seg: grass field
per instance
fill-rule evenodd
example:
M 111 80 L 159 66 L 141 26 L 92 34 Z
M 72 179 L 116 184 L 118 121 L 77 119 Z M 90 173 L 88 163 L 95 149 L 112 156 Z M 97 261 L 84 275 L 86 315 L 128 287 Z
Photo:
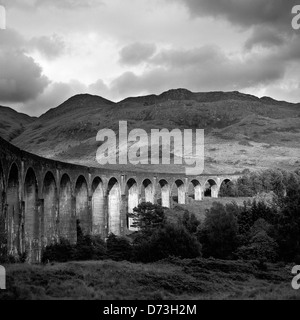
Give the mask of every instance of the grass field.
M 138 264 L 126 262 L 103 261 L 71 262 L 62 264 L 40 265 L 7 265 L 7 291 L 0 291 L 0 299 L 70 299 L 125 300 L 129 299 L 140 300 L 161 300 L 180 299 L 187 300 L 210 299 L 300 299 L 300 292 L 293 290 L 291 286 L 292 276 L 291 272 L 292 266 L 276 265 L 267 264 L 267 270 L 261 271 L 256 262 L 226 261 L 211 259 L 194 259 L 190 260 L 170 259 L 169 260 L 150 264 Z

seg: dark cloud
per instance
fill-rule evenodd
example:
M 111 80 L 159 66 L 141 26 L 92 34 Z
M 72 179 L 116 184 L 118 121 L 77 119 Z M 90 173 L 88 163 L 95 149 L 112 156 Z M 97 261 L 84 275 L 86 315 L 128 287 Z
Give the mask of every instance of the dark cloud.
M 26 48 L 27 44 L 25 40 L 19 33 L 14 30 L 10 29 L 5 29 L 7 30 L 0 30 L 0 50 L 13 48 L 21 50 Z
M 278 33 L 276 29 L 275 30 L 268 27 L 263 27 L 259 28 L 255 28 L 252 34 L 245 44 L 245 48 L 249 50 L 258 45 L 263 47 L 268 48 L 275 46 L 280 46 L 284 44 L 286 40 L 283 35 Z
M 6 30 L 0 30 L 0 78 L 0 102 L 25 102 L 35 98 L 42 93 L 49 83 L 49 80 L 42 73 L 41 67 L 31 58 L 26 55 L 26 51 L 29 43 L 19 34 L 13 30 L 8 29 Z
M 36 64 L 32 58 L 26 56 L 22 51 L 4 50 L 0 50 L 0 102 L 25 102 L 35 98 L 44 91 L 49 82 L 47 78 L 42 75 L 42 69 Z
M 226 19 L 231 23 L 237 24 L 241 26 L 248 27 L 256 25 L 279 25 L 291 29 L 291 13 L 292 7 L 299 1 L 295 0 L 240 0 L 185 0 L 176 0 L 186 5 L 192 16 L 206 16 L 221 17 Z
M 156 46 L 153 44 L 143 43 L 137 42 L 124 47 L 120 52 L 120 63 L 130 65 L 137 65 L 149 59 L 154 54 L 156 50 Z
M 164 50 L 159 53 L 151 59 L 151 63 L 157 65 L 171 67 L 180 68 L 184 68 L 189 66 L 193 66 L 205 63 L 209 63 L 211 61 L 222 60 L 224 55 L 221 51 L 217 46 L 206 46 L 187 50 L 180 50 L 174 49 Z
M 55 35 L 49 36 L 45 36 L 32 38 L 29 42 L 29 48 L 37 49 L 39 52 L 47 58 L 51 60 L 56 58 L 63 54 L 65 50 L 65 44 L 62 38 L 54 34 Z
M 266 85 L 284 77 L 286 66 L 285 59 L 282 64 L 282 57 L 274 54 L 273 56 L 267 55 L 252 54 L 244 58 L 231 57 L 226 55 L 220 48 L 208 46 L 210 47 L 197 48 L 190 50 L 167 50 L 160 53 L 151 59 L 152 67 L 141 75 L 137 75 L 131 72 L 126 72 L 112 82 L 111 89 L 115 94 L 123 96 L 134 95 L 142 93 L 157 93 L 171 88 L 184 87 L 196 91 L 227 90 L 240 90 L 251 87 L 257 87 L 261 85 Z
M 300 41 L 299 37 L 294 36 L 293 38 L 286 42 L 284 46 L 281 47 L 278 51 L 278 55 L 283 62 L 299 62 L 300 60 Z

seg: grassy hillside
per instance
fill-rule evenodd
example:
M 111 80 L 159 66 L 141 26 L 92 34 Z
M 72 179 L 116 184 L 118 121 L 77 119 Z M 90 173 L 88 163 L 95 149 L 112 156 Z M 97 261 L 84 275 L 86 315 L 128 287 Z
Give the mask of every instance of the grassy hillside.
M 299 105 L 274 100 L 270 98 L 261 98 L 236 92 L 219 92 L 195 93 L 182 89 L 168 91 L 158 96 L 154 95 L 125 99 L 117 104 L 97 96 L 86 95 L 78 95 L 71 98 L 58 107 L 49 111 L 33 122 L 26 125 L 26 129 L 12 140 L 14 144 L 39 155 L 60 160 L 93 166 L 99 166 L 95 158 L 99 142 L 95 142 L 97 133 L 100 129 L 109 128 L 118 133 L 119 120 L 127 120 L 129 129 L 141 128 L 146 130 L 166 128 L 170 130 L 175 128 L 184 129 L 205 129 L 205 173 L 228 172 L 240 172 L 247 168 L 253 170 L 272 167 L 278 167 L 289 169 L 299 166 L 299 148 L 298 143 L 300 136 L 300 109 Z M 172 165 L 166 166 L 133 166 L 127 165 L 126 169 L 131 170 L 175 172 L 183 172 L 184 167 Z M 114 169 L 123 169 L 123 166 L 118 166 Z
M 6 107 L 0 106 L 0 136 L 8 141 L 12 140 L 16 137 L 22 134 L 25 129 L 30 123 L 34 122 L 35 118 L 32 118 L 27 115 L 20 113 L 19 113 L 12 109 L 8 107 Z
M 188 300 L 203 299 L 300 299 L 299 293 L 291 288 L 291 266 L 275 265 L 268 264 L 267 270 L 260 270 L 256 262 L 228 261 L 209 259 L 196 259 L 190 260 L 168 259 L 170 260 L 149 264 L 137 264 L 126 262 L 103 261 L 87 262 L 75 262 L 42 266 L 32 265 L 13 265 L 7 266 L 7 291 L 0 291 L 0 299 L 75 299 L 124 300 L 128 299 L 139 300 L 151 300 L 184 299 Z

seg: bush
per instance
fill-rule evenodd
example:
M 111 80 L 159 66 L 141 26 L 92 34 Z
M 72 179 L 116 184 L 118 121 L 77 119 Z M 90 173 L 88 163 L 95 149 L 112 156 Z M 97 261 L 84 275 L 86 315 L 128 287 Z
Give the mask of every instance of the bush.
M 104 241 L 102 240 L 100 236 L 96 236 L 86 235 L 78 239 L 77 243 L 74 249 L 74 260 L 83 260 L 81 261 L 90 260 L 98 260 L 103 259 L 106 253 L 106 245 Z
M 135 260 L 145 262 L 152 262 L 156 261 L 173 256 L 183 258 L 193 258 L 201 256 L 201 246 L 196 237 L 188 232 L 182 225 L 178 225 L 166 224 L 165 226 L 154 231 L 152 235 L 148 239 L 144 238 L 140 239 L 140 241 L 137 240 L 134 245 Z
M 132 257 L 132 248 L 130 243 L 128 239 L 124 237 L 119 237 L 111 233 L 108 238 L 106 243 L 107 247 L 107 258 L 109 258 L 116 261 L 128 260 L 130 261 Z
M 42 261 L 43 263 L 55 261 L 58 262 L 65 262 L 73 260 L 74 254 L 74 248 L 67 239 L 61 238 L 59 242 L 50 245 L 44 248 L 42 255 Z
M 78 240 L 77 244 L 73 245 L 66 239 L 61 238 L 59 242 L 50 245 L 44 248 L 42 255 L 42 263 L 51 262 L 65 262 L 75 260 L 79 261 L 94 260 L 98 260 L 103 259 L 106 253 L 106 244 L 99 236 L 95 236 L 85 235 Z
M 237 257 L 247 260 L 253 260 L 266 261 L 275 262 L 277 258 L 278 245 L 274 239 L 267 235 L 266 231 L 261 231 L 254 235 L 250 241 L 249 245 L 240 247 L 237 251 Z

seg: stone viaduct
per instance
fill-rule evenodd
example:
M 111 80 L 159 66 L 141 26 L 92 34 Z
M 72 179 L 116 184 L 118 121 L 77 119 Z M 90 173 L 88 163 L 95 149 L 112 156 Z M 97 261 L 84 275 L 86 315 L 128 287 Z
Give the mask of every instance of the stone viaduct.
M 4 140 L 0 137 L 0 193 L 1 197 L 0 218 L 0 226 L 3 232 L 7 232 L 7 246 L 9 254 L 17 255 L 26 251 L 29 262 L 39 262 L 41 258 L 41 252 L 43 247 L 62 237 L 68 239 L 74 244 L 77 240 L 76 221 L 80 220 L 80 225 L 84 233 L 100 235 L 105 239 L 109 233 L 124 235 L 131 231 L 129 214 L 141 202 L 147 202 L 158 203 L 165 207 L 171 208 L 176 204 L 185 204 L 192 201 L 201 201 L 205 195 L 217 198 L 222 183 L 239 178 L 235 175 L 214 175 L 186 176 L 182 174 L 172 174 L 133 172 L 128 171 L 123 172 L 98 168 L 94 168 L 71 164 L 48 159 L 23 151 Z

